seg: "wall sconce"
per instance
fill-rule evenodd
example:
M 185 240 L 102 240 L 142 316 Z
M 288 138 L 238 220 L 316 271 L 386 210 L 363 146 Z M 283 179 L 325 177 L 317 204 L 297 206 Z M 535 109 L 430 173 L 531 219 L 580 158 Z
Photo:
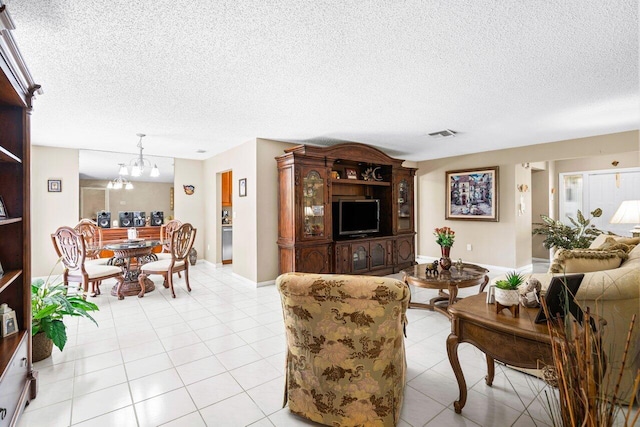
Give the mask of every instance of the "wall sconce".
M 520 194 L 520 201 L 518 207 L 518 214 L 519 216 L 523 215 L 526 211 L 526 209 L 524 193 L 528 192 L 529 188 L 527 184 L 519 184 L 521 185 L 517 185 L 517 189 Z

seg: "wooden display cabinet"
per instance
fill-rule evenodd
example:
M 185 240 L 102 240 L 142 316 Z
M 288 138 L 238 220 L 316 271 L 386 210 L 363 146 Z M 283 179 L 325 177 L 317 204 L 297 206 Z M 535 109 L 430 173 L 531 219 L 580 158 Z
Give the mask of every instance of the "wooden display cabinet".
M 392 158 L 372 147 L 356 143 L 349 143 L 328 147 L 302 145 L 286 150 L 284 155 L 277 157 L 279 184 L 279 273 L 295 271 L 317 273 L 370 274 L 390 274 L 415 263 L 414 241 L 415 237 L 413 183 L 416 169 L 402 167 L 402 160 Z M 357 237 L 339 236 L 335 228 L 333 204 L 342 199 L 380 199 L 379 232 Z
M 3 35 L 3 41 L 0 45 L 0 191 L 6 211 L 6 217 L 0 218 L 0 259 L 4 272 L 0 279 L 0 303 L 5 303 L 16 312 L 18 332 L 0 339 L 0 426 L 15 426 L 27 402 L 36 396 L 37 391 L 36 380 L 37 374 L 33 371 L 31 357 L 31 320 L 30 181 L 30 118 L 32 101 L 36 92 L 40 93 L 40 87 L 33 82 L 10 32 L 14 26 L 5 4 L 0 9 L 0 29 Z

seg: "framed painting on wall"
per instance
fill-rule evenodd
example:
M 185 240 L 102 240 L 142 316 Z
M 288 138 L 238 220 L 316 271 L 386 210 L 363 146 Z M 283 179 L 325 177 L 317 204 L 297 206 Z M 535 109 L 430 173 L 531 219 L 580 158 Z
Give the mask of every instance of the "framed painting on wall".
M 247 195 L 247 179 L 245 178 L 243 178 L 239 180 L 239 197 L 246 197 Z
M 59 179 L 49 179 L 48 182 L 48 192 L 61 192 L 61 180 Z
M 450 220 L 499 221 L 498 166 L 482 168 L 450 171 L 446 171 L 446 196 L 445 219 Z

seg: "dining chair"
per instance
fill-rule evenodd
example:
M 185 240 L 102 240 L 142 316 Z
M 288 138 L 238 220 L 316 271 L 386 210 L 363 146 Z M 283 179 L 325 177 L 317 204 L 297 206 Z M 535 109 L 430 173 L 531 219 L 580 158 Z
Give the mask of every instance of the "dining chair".
M 170 243 L 170 259 L 162 259 L 144 264 L 140 266 L 141 273 L 138 277 L 142 287 L 144 281 L 148 275 L 153 274 L 164 275 L 164 287 L 170 289 L 173 298 L 176 297 L 173 285 L 173 274 L 185 271 L 185 281 L 187 289 L 190 293 L 191 290 L 189 282 L 189 267 L 188 256 L 194 242 L 197 230 L 189 223 L 184 223 L 176 230 L 172 232 Z
M 61 259 L 64 266 L 64 272 L 63 276 L 64 284 L 68 286 L 68 282 L 76 282 L 80 283 L 84 291 L 84 299 L 88 291 L 89 282 L 92 284 L 91 296 L 95 296 L 100 294 L 98 283 L 105 279 L 114 277 L 121 284 L 124 279 L 121 268 L 116 266 L 95 264 L 87 263 L 87 257 L 86 244 L 84 236 L 71 227 L 65 226 L 61 226 L 51 236 L 53 244 L 57 254 Z
M 160 241 L 163 242 L 162 251 L 155 254 L 158 260 L 169 259 L 171 258 L 171 251 L 170 247 L 171 237 L 172 233 L 179 228 L 183 223 L 179 220 L 171 220 L 165 224 L 161 225 L 160 232 Z
M 87 248 L 86 255 L 86 259 L 98 259 L 102 245 L 102 229 L 96 225 L 97 223 L 89 219 L 83 218 L 74 228 L 74 230 L 83 236 Z

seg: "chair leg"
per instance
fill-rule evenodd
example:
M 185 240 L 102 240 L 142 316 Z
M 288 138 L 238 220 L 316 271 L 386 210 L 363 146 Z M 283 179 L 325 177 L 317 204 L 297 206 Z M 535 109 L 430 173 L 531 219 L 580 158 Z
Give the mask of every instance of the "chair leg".
M 122 287 L 124 283 L 124 276 L 117 277 L 118 285 L 116 293 L 119 300 L 123 300 L 124 298 L 124 296 L 122 292 Z
M 168 272 L 166 276 L 166 280 L 168 283 L 173 298 L 176 298 L 173 285 L 173 274 L 172 272 Z
M 86 300 L 87 296 L 89 292 L 89 283 L 87 279 L 83 279 L 82 283 L 82 287 L 84 291 L 82 298 Z
M 144 296 L 145 292 L 145 283 L 147 276 L 148 275 L 144 273 L 140 273 L 138 276 L 138 282 L 141 287 L 141 291 L 139 292 L 138 297 L 141 298 Z
M 185 280 L 186 286 L 188 290 L 188 292 L 191 292 L 191 288 L 189 282 L 189 272 L 188 265 L 185 269 Z

